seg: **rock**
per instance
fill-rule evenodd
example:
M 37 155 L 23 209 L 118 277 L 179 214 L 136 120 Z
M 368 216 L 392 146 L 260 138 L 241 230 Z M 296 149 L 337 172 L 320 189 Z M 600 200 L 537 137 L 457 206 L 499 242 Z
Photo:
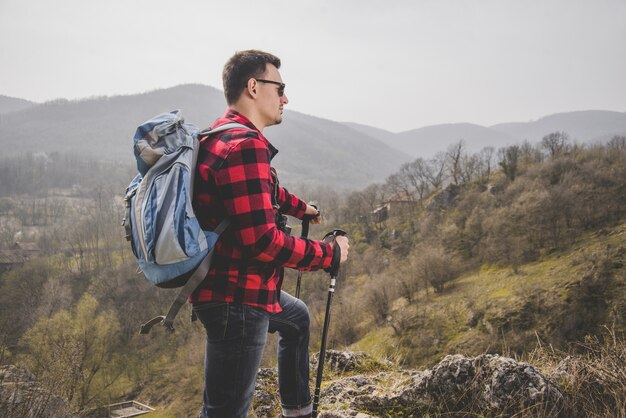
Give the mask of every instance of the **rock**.
M 480 311 L 476 312 L 472 311 L 468 316 L 467 326 L 472 327 L 476 327 L 484 315 L 484 312 Z
M 332 350 L 327 350 L 326 352 L 325 361 L 332 371 L 339 372 L 346 372 L 355 370 L 359 366 L 363 364 L 368 357 L 364 352 L 351 352 Z M 316 370 L 319 356 L 319 353 L 316 353 L 311 356 L 311 369 Z
M 29 370 L 12 365 L 0 367 L 0 416 L 8 418 L 52 417 L 59 418 L 68 418 L 76 416 L 71 413 L 68 402 L 44 389 Z
M 554 416 L 562 408 L 563 398 L 559 386 L 529 364 L 496 355 L 486 355 L 470 358 L 459 355 L 448 355 L 432 369 L 423 371 L 409 370 L 386 371 L 370 375 L 365 374 L 339 378 L 323 386 L 321 397 L 321 406 L 324 410 L 320 417 L 335 418 L 356 416 L 367 413 L 377 416 L 419 416 L 431 413 L 467 413 L 492 416 L 511 415 L 523 410 L 530 416 Z M 339 368 L 348 366 L 338 360 L 355 358 L 349 353 L 333 353 Z M 353 352 L 360 362 L 366 361 L 367 355 Z
M 449 184 L 445 189 L 436 194 L 428 200 L 426 205 L 426 209 L 432 212 L 438 212 L 444 210 L 448 210 L 454 207 L 457 201 L 457 199 L 461 191 L 461 187 L 457 185 Z
M 563 397 L 557 384 L 544 376 L 531 365 L 504 357 L 488 355 L 476 357 L 475 362 L 479 371 L 479 377 L 486 383 L 481 395 L 484 405 L 489 410 L 508 412 L 523 407 L 523 409 L 542 408 L 549 414 L 561 409 Z
M 279 416 L 281 409 L 279 396 L 277 392 L 278 382 L 276 369 L 263 368 L 258 371 L 256 383 L 254 398 L 252 407 L 257 418 L 272 418 Z

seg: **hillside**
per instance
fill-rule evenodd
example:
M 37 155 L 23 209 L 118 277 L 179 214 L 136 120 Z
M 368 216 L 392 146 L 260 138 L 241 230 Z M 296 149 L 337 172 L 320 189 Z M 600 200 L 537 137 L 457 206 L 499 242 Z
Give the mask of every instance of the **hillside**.
M 538 343 L 564 348 L 568 341 L 580 341 L 586 334 L 597 335 L 604 333 L 604 324 L 614 324 L 624 329 L 626 322 L 626 223 L 615 227 L 588 234 L 578 240 L 569 250 L 555 253 L 538 261 L 521 265 L 515 273 L 511 268 L 486 265 L 449 283 L 443 293 L 420 291 L 409 304 L 403 297 L 392 301 L 387 323 L 376 328 L 375 323 L 363 327 L 372 330 L 357 342 L 351 345 L 349 349 L 366 351 L 371 354 L 409 364 L 432 365 L 448 353 L 459 353 L 472 356 L 484 353 L 507 353 L 519 356 Z M 337 289 L 337 298 L 342 297 L 342 289 Z
M 35 103 L 22 99 L 1 95 L 0 96 L 0 115 L 7 113 L 18 111 L 22 110 L 27 109 L 36 105 Z
M 200 85 L 183 85 L 171 88 L 135 95 L 93 98 L 76 101 L 59 100 L 14 112 L 0 119 L 0 143 L 6 151 L 4 156 L 12 156 L 29 152 L 68 153 L 90 156 L 97 156 L 101 159 L 133 164 L 130 142 L 136 128 L 141 123 L 156 114 L 180 108 L 187 121 L 201 128 L 207 127 L 225 111 L 225 103 L 222 92 L 211 87 Z M 276 169 L 286 172 L 282 177 L 286 184 L 302 183 L 332 183 L 334 188 L 362 187 L 373 180 L 382 180 L 410 158 L 404 154 L 339 123 L 287 110 L 283 125 L 267 129 L 266 135 L 280 151 L 275 160 Z

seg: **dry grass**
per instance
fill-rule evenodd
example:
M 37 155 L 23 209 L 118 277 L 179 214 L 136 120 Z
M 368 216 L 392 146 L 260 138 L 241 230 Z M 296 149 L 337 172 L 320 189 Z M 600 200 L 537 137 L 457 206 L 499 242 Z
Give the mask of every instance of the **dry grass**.
M 601 336 L 587 336 L 584 342 L 573 345 L 569 351 L 559 351 L 550 346 L 538 344 L 537 348 L 528 354 L 526 361 L 537 366 L 558 382 L 565 397 L 563 416 L 570 417 L 611 417 L 622 418 L 626 417 L 626 343 L 624 335 L 618 335 L 612 330 L 607 329 L 606 333 Z

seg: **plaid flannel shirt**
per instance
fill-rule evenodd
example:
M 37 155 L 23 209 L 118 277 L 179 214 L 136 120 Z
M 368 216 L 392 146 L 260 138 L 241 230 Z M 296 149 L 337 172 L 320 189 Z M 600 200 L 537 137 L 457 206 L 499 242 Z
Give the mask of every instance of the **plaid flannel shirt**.
M 241 303 L 258 307 L 272 313 L 281 311 L 278 299 L 282 280 L 282 266 L 302 270 L 315 270 L 329 267 L 334 256 L 330 244 L 288 236 L 276 227 L 276 216 L 278 211 L 301 219 L 306 211 L 306 203 L 279 185 L 271 161 L 278 151 L 246 117 L 229 108 L 225 115 L 213 124 L 212 128 L 233 122 L 243 124 L 251 129 L 235 128 L 201 139 L 194 188 L 194 210 L 203 229 L 213 229 L 227 216 L 231 223 L 217 242 L 211 267 L 205 279 L 191 297 L 192 302 L 220 301 Z

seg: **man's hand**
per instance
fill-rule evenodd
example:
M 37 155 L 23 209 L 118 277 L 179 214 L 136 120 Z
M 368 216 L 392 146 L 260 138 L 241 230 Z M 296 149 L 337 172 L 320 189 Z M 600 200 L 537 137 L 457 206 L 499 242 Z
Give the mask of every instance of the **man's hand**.
M 334 245 L 338 245 L 340 249 L 341 256 L 340 261 L 342 263 L 346 261 L 348 257 L 349 247 L 349 241 L 347 236 L 336 236 L 335 238 Z
M 305 215 L 307 215 L 312 218 L 309 220 L 310 224 L 320 224 L 321 222 L 321 218 L 320 213 L 316 207 L 309 204 L 307 204 L 307 209 L 306 207 Z

